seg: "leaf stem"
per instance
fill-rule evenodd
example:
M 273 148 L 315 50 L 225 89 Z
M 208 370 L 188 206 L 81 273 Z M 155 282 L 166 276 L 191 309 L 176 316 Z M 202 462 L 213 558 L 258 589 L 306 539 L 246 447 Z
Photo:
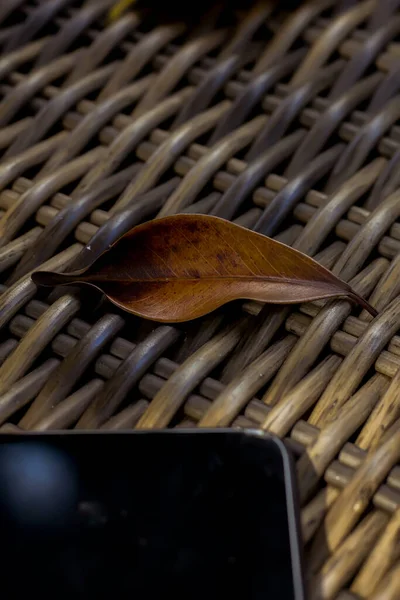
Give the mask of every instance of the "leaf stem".
M 375 317 L 379 314 L 377 310 L 366 300 L 363 297 L 352 290 L 349 296 L 351 300 L 352 300 L 358 304 L 368 312 L 374 317 Z

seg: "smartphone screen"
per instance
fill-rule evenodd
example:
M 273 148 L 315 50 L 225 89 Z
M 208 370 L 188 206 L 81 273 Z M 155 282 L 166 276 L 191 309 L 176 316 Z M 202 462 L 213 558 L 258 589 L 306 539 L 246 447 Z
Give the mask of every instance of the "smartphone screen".
M 9 600 L 25 598 L 34 593 L 44 600 L 58 598 L 90 599 L 113 598 L 158 599 L 164 597 L 183 599 L 298 600 L 303 597 L 300 587 L 299 552 L 291 487 L 290 467 L 283 445 L 269 438 L 233 431 L 205 432 L 102 433 L 4 435 L 0 437 L 0 522 L 3 552 L 1 580 L 2 595 Z

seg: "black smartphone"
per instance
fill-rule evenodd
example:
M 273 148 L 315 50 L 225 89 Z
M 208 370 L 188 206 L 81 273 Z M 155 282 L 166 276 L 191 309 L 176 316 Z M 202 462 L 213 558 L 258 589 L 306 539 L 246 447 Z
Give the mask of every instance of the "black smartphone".
M 34 594 L 43 599 L 158 599 L 162 597 L 186 600 L 269 600 L 303 600 L 298 516 L 293 471 L 289 453 L 281 441 L 256 431 L 214 430 L 174 430 L 158 432 L 69 432 L 0 436 L 0 527 L 3 552 L 0 585 L 2 596 L 8 600 L 22 599 Z

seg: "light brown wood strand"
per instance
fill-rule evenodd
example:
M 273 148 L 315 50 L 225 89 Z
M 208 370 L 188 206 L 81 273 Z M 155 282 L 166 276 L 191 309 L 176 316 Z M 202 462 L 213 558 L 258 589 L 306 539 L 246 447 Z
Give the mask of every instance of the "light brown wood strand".
M 397 510 L 388 523 L 367 560 L 361 569 L 351 587 L 352 591 L 361 595 L 371 595 L 376 589 L 386 573 L 400 556 L 400 543 L 399 539 L 400 529 L 400 512 Z

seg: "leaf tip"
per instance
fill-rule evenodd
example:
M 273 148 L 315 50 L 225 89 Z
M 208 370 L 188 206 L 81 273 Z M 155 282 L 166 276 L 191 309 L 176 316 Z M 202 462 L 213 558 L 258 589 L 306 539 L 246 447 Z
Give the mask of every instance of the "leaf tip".
M 32 273 L 31 278 L 34 283 L 39 286 L 52 287 L 62 284 L 66 283 L 65 275 L 51 272 L 43 271 L 39 271 Z

